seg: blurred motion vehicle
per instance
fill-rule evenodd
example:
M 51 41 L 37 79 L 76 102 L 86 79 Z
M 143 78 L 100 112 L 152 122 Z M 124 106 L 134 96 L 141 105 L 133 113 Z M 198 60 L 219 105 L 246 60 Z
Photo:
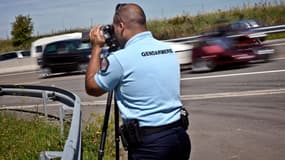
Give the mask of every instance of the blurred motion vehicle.
M 230 38 L 223 36 L 222 37 L 218 36 L 206 36 L 196 45 L 194 47 L 192 51 L 192 70 L 193 72 L 204 71 L 212 71 L 216 69 L 217 67 L 226 66 L 241 65 L 246 64 L 256 58 L 254 51 L 251 49 L 246 48 L 239 46 L 235 39 Z
M 231 66 L 235 65 L 246 64 L 250 62 L 268 62 L 275 50 L 261 43 L 266 39 L 266 34 L 258 32 L 254 29 L 263 26 L 255 20 L 237 20 L 229 23 L 225 25 L 221 25 L 203 34 L 203 35 L 199 42 L 194 46 L 192 56 L 192 71 L 210 71 L 222 66 Z
M 259 38 L 259 37 L 255 35 L 254 37 L 250 34 L 246 35 L 246 34 L 241 36 L 233 38 L 236 44 L 236 49 L 239 50 L 251 50 L 254 54 L 255 56 L 251 62 L 269 62 L 270 60 L 270 59 L 275 52 L 276 51 L 272 48 L 263 44 Z
M 251 19 L 245 19 L 243 20 L 239 20 L 228 23 L 230 24 L 225 25 L 223 29 L 228 33 L 235 33 L 242 32 L 254 29 L 260 27 L 264 26 L 259 22 L 257 20 Z
M 70 33 L 58 35 L 47 37 L 42 38 L 38 39 L 33 42 L 32 41 L 31 48 L 31 57 L 38 57 L 42 56 L 44 50 L 47 44 L 58 41 L 73 39 L 80 39 L 82 37 L 82 33 L 80 32 L 76 32 L 74 33 Z
M 231 22 L 228 24 L 218 29 L 220 36 L 226 36 L 232 38 L 238 46 L 237 50 L 238 49 L 251 49 L 255 53 L 255 57 L 253 61 L 251 62 L 268 62 L 273 53 L 275 52 L 273 48 L 266 46 L 262 44 L 265 40 L 267 36 L 265 33 L 259 32 L 258 33 L 256 29 L 260 27 L 264 27 L 264 25 L 258 21 L 253 19 L 242 19 L 244 20 L 239 20 Z
M 15 51 L 18 53 L 22 55 L 24 59 L 26 57 L 30 57 L 31 55 L 31 54 L 30 50 L 18 50 L 20 51 Z
M 0 54 L 0 61 L 8 60 L 13 59 L 21 59 L 25 57 L 29 57 L 30 55 L 30 51 L 28 50 L 19 50 L 17 51 L 13 51 L 5 53 Z
M 188 44 L 184 44 L 175 42 L 165 42 L 170 45 L 172 49 L 176 52 L 180 66 L 180 67 L 182 70 L 185 69 L 190 69 L 191 67 L 192 59 L 191 55 L 192 57 L 192 51 L 193 45 Z
M 265 40 L 267 35 L 264 33 L 259 33 L 254 30 L 260 27 L 263 27 L 264 25 L 258 21 L 253 19 L 242 19 L 244 20 L 239 20 L 233 21 L 229 23 L 222 25 L 219 26 L 215 28 L 215 31 L 221 35 L 222 36 L 237 37 L 241 35 L 249 35 L 251 39 L 252 38 L 255 38 L 262 42 Z
M 72 72 L 76 71 L 85 72 L 87 68 L 90 59 L 91 53 L 91 48 L 90 43 L 82 43 L 80 39 L 70 39 L 68 40 L 63 40 L 54 42 L 46 45 L 44 50 L 42 56 L 38 58 L 38 63 L 40 66 L 43 78 L 50 75 L 54 73 L 61 73 Z

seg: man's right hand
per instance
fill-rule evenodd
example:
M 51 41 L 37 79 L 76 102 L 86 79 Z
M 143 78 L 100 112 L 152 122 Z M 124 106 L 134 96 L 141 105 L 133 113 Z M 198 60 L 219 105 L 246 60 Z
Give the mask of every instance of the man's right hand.
M 92 45 L 92 47 L 97 47 L 102 48 L 105 44 L 105 39 L 103 33 L 103 31 L 99 28 L 103 27 L 100 25 L 98 25 L 94 27 L 90 30 L 89 34 L 90 40 L 90 41 Z

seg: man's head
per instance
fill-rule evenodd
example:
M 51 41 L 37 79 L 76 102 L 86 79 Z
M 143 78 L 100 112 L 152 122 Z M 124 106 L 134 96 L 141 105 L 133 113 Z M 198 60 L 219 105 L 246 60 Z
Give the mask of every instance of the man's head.
M 113 18 L 113 25 L 116 37 L 119 42 L 121 46 L 124 46 L 125 44 L 130 38 L 139 33 L 147 30 L 146 23 L 146 18 L 145 14 L 143 10 L 139 5 L 131 3 L 122 4 L 117 4 L 115 14 Z

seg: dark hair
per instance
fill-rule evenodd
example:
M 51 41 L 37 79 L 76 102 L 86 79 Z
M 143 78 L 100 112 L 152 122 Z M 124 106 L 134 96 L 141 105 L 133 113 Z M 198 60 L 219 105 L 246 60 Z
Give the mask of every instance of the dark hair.
M 143 10 L 139 5 L 130 3 L 118 3 L 115 10 L 114 23 L 117 24 L 121 22 L 129 23 L 133 23 L 141 25 L 146 25 L 146 18 L 145 14 Z M 132 9 L 126 9 L 125 6 L 126 6 L 128 5 L 132 6 Z M 124 17 L 128 17 L 128 19 L 124 19 Z

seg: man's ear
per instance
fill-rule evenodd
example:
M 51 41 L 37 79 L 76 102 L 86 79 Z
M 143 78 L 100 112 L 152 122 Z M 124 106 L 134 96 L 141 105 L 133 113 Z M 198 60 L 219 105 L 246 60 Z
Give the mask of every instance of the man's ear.
M 119 25 L 122 29 L 125 29 L 125 24 L 122 22 L 120 22 Z
M 123 36 L 123 32 L 124 32 L 126 26 L 125 25 L 122 21 L 121 23 L 120 21 L 119 26 L 121 29 L 121 34 L 120 32 L 121 36 Z

